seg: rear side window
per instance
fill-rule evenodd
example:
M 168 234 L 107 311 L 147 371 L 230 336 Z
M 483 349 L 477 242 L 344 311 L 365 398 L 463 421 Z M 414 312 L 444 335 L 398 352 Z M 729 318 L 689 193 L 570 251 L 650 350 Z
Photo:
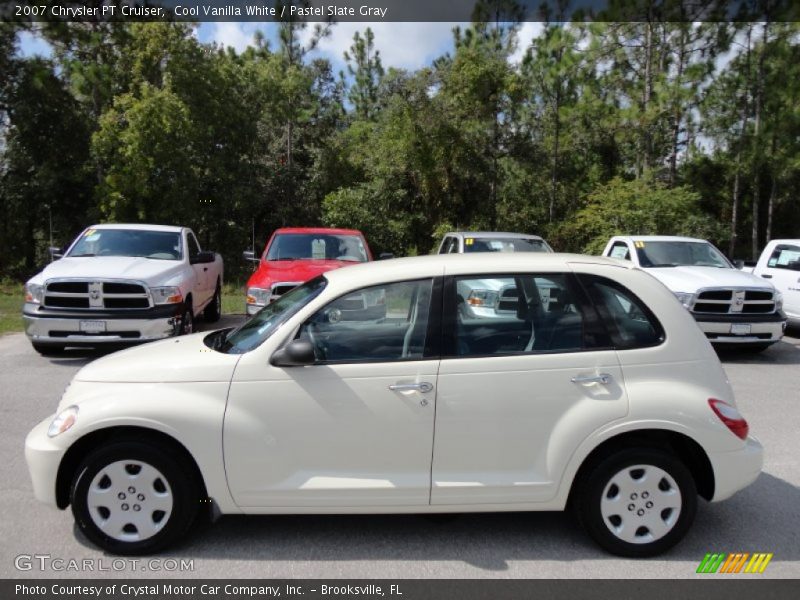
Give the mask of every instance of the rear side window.
M 608 331 L 614 346 L 618 349 L 627 349 L 659 345 L 664 339 L 664 330 L 651 310 L 632 292 L 620 284 L 607 278 L 583 274 L 578 277 L 586 289 Z
M 454 279 L 455 294 L 448 294 L 445 309 L 452 327 L 451 347 L 446 353 L 457 356 L 493 356 L 526 353 L 570 352 L 585 350 L 585 317 L 567 274 L 549 274 L 506 274 L 459 277 Z

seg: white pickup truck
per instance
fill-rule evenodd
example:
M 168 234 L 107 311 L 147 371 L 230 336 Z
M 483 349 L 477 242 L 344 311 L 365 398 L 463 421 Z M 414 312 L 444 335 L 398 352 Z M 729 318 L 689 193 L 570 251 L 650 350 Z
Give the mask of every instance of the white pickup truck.
M 194 233 L 186 227 L 155 225 L 106 224 L 90 226 L 76 238 L 63 254 L 53 254 L 57 259 L 26 283 L 23 313 L 26 334 L 37 351 L 43 354 L 62 352 L 66 346 L 97 346 L 103 344 L 140 343 L 193 332 L 195 318 L 201 315 L 208 321 L 218 321 L 221 312 L 222 258 L 214 252 L 202 251 Z
M 783 296 L 769 281 L 736 269 L 722 253 L 706 240 L 672 236 L 618 236 L 610 239 L 602 256 L 632 261 L 634 265 L 645 270 L 664 284 L 692 314 L 709 341 L 716 345 L 735 345 L 759 352 L 780 340 L 786 327 L 786 315 L 782 312 Z
M 786 314 L 789 324 L 795 327 L 800 327 L 800 239 L 780 239 L 770 241 L 764 249 L 754 267 L 743 267 L 742 271 L 751 272 L 756 276 L 769 281 L 781 292 L 784 298 L 784 304 L 783 309 Z

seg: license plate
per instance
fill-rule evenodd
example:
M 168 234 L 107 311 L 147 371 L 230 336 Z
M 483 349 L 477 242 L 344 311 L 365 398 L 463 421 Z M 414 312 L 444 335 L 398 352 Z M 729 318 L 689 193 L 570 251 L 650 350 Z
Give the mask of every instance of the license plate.
M 751 332 L 751 324 L 732 324 L 731 327 L 730 333 L 734 335 L 749 335 Z
M 106 331 L 106 321 L 80 321 L 80 331 L 84 333 L 94 334 L 98 333 L 102 333 Z

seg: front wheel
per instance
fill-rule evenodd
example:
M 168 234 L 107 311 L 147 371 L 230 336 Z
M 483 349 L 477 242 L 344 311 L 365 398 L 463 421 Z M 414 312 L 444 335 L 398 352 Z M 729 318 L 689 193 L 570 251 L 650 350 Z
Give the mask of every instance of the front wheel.
M 191 475 L 192 470 L 166 449 L 141 442 L 123 441 L 101 447 L 90 454 L 77 471 L 71 487 L 71 505 L 76 524 L 87 538 L 102 549 L 115 554 L 131 555 L 152 553 L 174 543 L 186 533 L 197 515 L 200 500 L 197 483 Z
M 605 459 L 590 472 L 579 485 L 576 503 L 578 517 L 590 536 L 601 546 L 613 554 L 629 557 L 648 557 L 662 553 L 676 544 L 685 536 L 694 519 L 697 506 L 697 494 L 695 482 L 688 468 L 674 456 L 659 449 L 624 449 Z
M 181 318 L 179 335 L 187 335 L 194 332 L 194 315 L 191 303 L 191 299 L 189 299 L 184 307 Z
M 204 310 L 203 315 L 205 321 L 210 323 L 217 322 L 221 316 L 221 288 L 218 282 L 214 295 L 209 303 Z

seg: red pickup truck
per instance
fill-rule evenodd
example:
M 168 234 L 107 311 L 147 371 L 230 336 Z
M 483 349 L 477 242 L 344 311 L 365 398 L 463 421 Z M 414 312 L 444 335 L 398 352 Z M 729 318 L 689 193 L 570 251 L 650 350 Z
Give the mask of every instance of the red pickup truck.
M 246 302 L 246 313 L 252 315 L 271 302 L 296 286 L 322 273 L 345 266 L 373 260 L 372 254 L 362 233 L 356 230 L 324 228 L 282 228 L 275 231 L 270 238 L 262 255 L 257 258 L 252 250 L 243 253 L 244 258 L 260 264 L 247 283 Z

